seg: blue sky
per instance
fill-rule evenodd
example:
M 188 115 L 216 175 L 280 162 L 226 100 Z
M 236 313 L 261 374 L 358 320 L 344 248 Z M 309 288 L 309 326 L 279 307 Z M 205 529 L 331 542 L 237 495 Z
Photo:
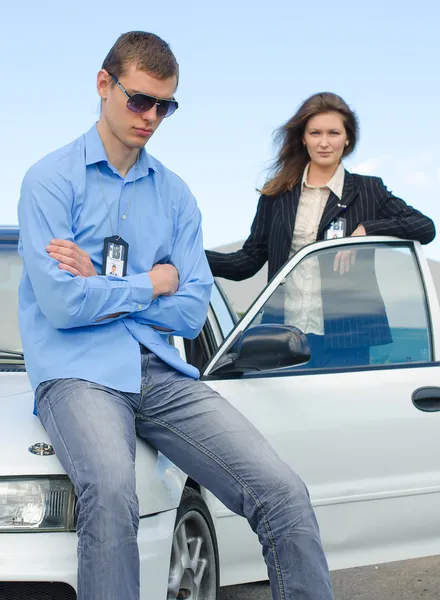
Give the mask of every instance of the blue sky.
M 361 139 L 355 156 L 346 161 L 346 167 L 357 172 L 379 175 L 394 193 L 434 218 L 440 232 L 440 34 L 440 3 L 429 0 L 408 3 L 394 0 L 295 2 L 291 0 L 224 0 L 220 3 L 195 0 L 168 0 L 164 2 L 58 2 L 44 1 L 7 3 L 2 9 L 0 48 L 2 59 L 2 93 L 0 97 L 0 126 L 2 177 L 3 184 L 0 199 L 0 223 L 15 223 L 20 184 L 26 169 L 43 155 L 79 136 L 96 121 L 99 109 L 94 79 L 105 55 L 120 33 L 135 29 L 153 31 L 169 42 L 181 66 L 181 79 L 177 96 L 180 106 L 176 114 L 163 123 L 146 149 L 185 179 L 197 197 L 203 216 L 206 247 L 210 247 L 243 239 L 248 234 L 259 196 L 254 188 L 263 183 L 274 152 L 272 134 L 311 93 L 330 90 L 341 95 L 360 117 Z M 440 259 L 440 235 L 427 249 L 428 256 Z

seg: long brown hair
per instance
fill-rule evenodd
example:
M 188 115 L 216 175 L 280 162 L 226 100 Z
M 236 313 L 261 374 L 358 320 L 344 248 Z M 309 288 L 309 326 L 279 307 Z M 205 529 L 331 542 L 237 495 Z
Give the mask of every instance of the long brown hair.
M 349 142 L 344 151 L 343 158 L 352 153 L 355 148 L 358 139 L 359 127 L 357 116 L 340 96 L 329 92 L 324 92 L 313 95 L 304 102 L 290 120 L 275 132 L 274 139 L 281 149 L 272 167 L 273 174 L 260 191 L 264 195 L 273 196 L 292 189 L 301 180 L 304 170 L 310 159 L 307 150 L 303 144 L 303 138 L 306 126 L 309 119 L 319 114 L 335 111 L 341 114 Z

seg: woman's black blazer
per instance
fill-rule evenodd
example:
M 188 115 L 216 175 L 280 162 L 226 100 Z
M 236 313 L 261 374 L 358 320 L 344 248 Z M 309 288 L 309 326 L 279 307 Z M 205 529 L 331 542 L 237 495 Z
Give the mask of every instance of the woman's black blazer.
M 324 255 L 320 257 L 321 277 L 327 278 L 323 295 L 325 342 L 326 347 L 344 349 L 388 344 L 393 342 L 384 305 L 374 271 L 374 249 L 362 253 L 356 260 L 355 268 L 345 275 L 344 289 L 350 293 L 341 294 L 338 280 L 334 273 L 332 258 Z M 435 228 L 432 220 L 408 205 L 388 191 L 380 178 L 346 173 L 341 201 L 331 192 L 325 207 L 318 231 L 318 240 L 322 239 L 331 222 L 342 216 L 347 220 L 347 236 L 351 235 L 360 223 L 364 226 L 368 235 L 388 235 L 428 243 L 435 238 Z M 249 237 L 240 250 L 230 253 L 206 252 L 213 275 L 237 281 L 253 276 L 268 261 L 268 280 L 272 278 L 289 258 L 301 188 L 301 183 L 291 190 L 274 197 L 261 195 Z
M 353 174 L 346 171 L 341 201 L 334 193 L 330 193 L 318 230 L 318 240 L 324 239 L 324 235 L 331 222 L 341 216 L 347 219 L 347 236 L 350 236 L 360 223 L 364 226 L 368 235 L 384 235 L 419 241 L 425 245 L 435 238 L 435 228 L 432 220 L 393 195 L 386 187 L 380 178 Z M 257 273 L 267 261 L 269 281 L 288 260 L 292 242 L 296 216 L 301 190 L 301 182 L 293 190 L 284 192 L 277 196 L 261 196 L 251 230 L 250 235 L 240 250 L 230 253 L 221 253 L 208 250 L 206 253 L 213 275 L 237 281 L 249 278 Z M 346 210 L 339 205 L 347 206 Z

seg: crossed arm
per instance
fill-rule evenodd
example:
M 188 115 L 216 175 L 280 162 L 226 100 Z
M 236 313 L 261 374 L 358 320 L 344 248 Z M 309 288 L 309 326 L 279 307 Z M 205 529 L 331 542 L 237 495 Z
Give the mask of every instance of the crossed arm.
M 59 239 L 53 239 L 46 247 L 46 251 L 50 257 L 58 262 L 58 268 L 69 273 L 74 276 L 86 278 L 91 277 L 98 276 L 89 255 L 75 243 L 71 241 Z M 179 278 L 177 270 L 173 265 L 167 264 L 156 264 L 148 274 L 152 284 L 152 301 L 161 296 L 172 296 L 177 292 L 179 283 Z M 100 321 L 116 318 L 120 316 L 126 316 L 127 312 L 121 312 L 106 315 L 96 320 Z M 165 328 L 159 327 L 155 328 L 167 331 L 172 331 Z
M 20 229 L 20 245 L 25 267 L 41 311 L 55 328 L 61 329 L 104 324 L 113 319 L 129 317 L 143 324 L 190 338 L 197 336 L 205 321 L 213 279 L 203 249 L 200 214 L 195 201 L 187 188 L 183 186 L 175 238 L 170 260 L 172 264 L 156 265 L 148 272 L 117 278 L 98 275 L 88 255 L 74 241 L 72 217 L 72 189 L 61 177 L 53 182 L 44 179 L 31 171 L 26 175 L 22 187 L 18 210 Z

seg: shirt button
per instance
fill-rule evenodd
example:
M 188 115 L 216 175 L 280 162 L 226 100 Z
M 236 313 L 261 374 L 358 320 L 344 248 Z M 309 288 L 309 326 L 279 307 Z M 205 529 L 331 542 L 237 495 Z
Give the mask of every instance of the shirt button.
M 138 304 L 137 307 L 140 311 L 143 307 L 143 305 L 142 304 Z
M 124 215 L 123 213 L 122 218 L 124 221 L 127 217 L 127 215 L 125 214 Z

